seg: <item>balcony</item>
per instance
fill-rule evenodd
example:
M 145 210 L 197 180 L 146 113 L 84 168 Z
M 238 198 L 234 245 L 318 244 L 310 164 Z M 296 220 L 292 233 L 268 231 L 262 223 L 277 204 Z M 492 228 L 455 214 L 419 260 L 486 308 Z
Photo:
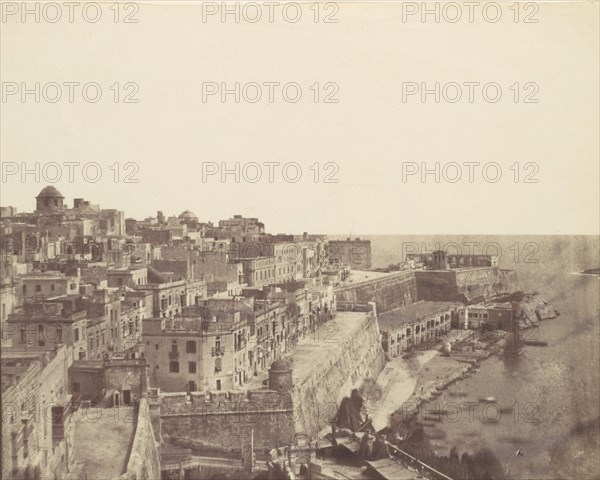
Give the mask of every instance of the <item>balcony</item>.
M 218 348 L 214 347 L 211 350 L 211 356 L 215 357 L 216 356 L 223 356 L 225 352 L 224 346 L 223 348 L 222 346 Z

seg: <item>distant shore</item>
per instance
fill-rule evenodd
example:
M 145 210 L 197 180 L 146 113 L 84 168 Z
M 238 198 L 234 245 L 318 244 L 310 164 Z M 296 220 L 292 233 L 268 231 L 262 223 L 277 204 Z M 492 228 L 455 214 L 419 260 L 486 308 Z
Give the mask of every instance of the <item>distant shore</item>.
M 578 273 L 585 275 L 600 275 L 600 268 L 596 268 L 592 269 L 587 269 Z

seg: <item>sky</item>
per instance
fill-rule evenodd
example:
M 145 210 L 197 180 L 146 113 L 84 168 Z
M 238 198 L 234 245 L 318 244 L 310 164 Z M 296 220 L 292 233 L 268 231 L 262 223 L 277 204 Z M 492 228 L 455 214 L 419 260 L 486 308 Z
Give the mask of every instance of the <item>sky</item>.
M 161 212 L 175 216 L 188 208 L 206 222 L 241 215 L 261 218 L 269 232 L 322 232 L 339 234 L 482 233 L 482 234 L 599 234 L 598 2 L 539 3 L 539 11 L 525 10 L 523 4 L 501 3 L 501 18 L 493 24 L 478 9 L 470 22 L 467 7 L 460 1 L 461 19 L 453 23 L 452 10 L 441 10 L 439 22 L 413 14 L 405 2 L 358 3 L 319 5 L 319 22 L 314 22 L 315 4 L 299 4 L 303 16 L 295 24 L 290 21 L 296 11 L 277 6 L 271 23 L 263 6 L 261 19 L 252 24 L 253 10 L 240 10 L 240 22 L 231 15 L 222 21 L 219 4 L 139 3 L 136 12 L 121 5 L 115 22 L 113 2 L 101 4 L 102 17 L 94 24 L 76 9 L 71 23 L 65 7 L 60 20 L 51 23 L 56 12 L 40 11 L 40 21 L 4 10 L 0 32 L 2 111 L 0 114 L 1 206 L 16 206 L 20 211 L 33 211 L 36 196 L 46 184 L 56 185 L 71 206 L 74 197 L 87 199 L 103 208 L 123 209 L 128 217 L 143 218 Z M 238 103 L 233 92 L 222 99 L 223 88 L 233 91 L 240 83 Z M 34 93 L 21 96 L 39 81 L 39 103 Z M 517 22 L 510 6 L 521 5 Z M 76 82 L 70 103 L 68 82 Z M 40 174 L 22 175 L 24 168 Z

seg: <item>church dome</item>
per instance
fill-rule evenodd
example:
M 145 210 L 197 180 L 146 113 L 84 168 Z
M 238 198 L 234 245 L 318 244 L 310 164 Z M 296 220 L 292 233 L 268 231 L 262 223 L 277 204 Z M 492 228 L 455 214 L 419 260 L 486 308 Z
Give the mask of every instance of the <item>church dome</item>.
M 36 198 L 38 197 L 51 198 L 64 198 L 64 196 L 53 186 L 45 186 L 40 192 Z
M 186 210 L 180 214 L 178 218 L 184 220 L 197 220 L 198 217 L 192 212 L 188 210 Z

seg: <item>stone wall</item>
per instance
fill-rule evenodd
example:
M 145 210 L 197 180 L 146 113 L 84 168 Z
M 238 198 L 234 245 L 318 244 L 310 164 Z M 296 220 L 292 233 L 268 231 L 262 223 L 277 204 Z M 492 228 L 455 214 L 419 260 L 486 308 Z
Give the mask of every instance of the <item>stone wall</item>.
M 446 271 L 414 271 L 417 288 L 418 299 L 428 301 L 460 301 L 461 298 L 458 291 L 455 271 L 450 270 Z
M 160 428 L 162 437 L 165 442 L 198 449 L 239 451 L 242 447 L 247 448 L 250 444 L 251 433 L 254 429 L 254 444 L 256 449 L 265 449 L 288 444 L 293 440 L 294 430 L 292 396 L 288 393 L 279 393 L 272 390 L 262 389 L 245 392 L 191 393 L 163 393 L 159 396 L 160 408 Z
M 417 290 L 419 300 L 436 301 L 457 301 L 465 303 L 487 299 L 496 295 L 514 292 L 518 289 L 518 280 L 516 272 L 509 270 L 502 270 L 497 267 L 474 268 L 439 271 L 415 271 Z
M 105 386 L 107 395 L 111 398 L 114 392 L 118 392 L 121 396 L 121 401 L 123 401 L 123 391 L 129 391 L 131 401 L 133 401 L 134 396 L 140 399 L 147 388 L 147 365 L 145 359 L 120 359 L 114 358 L 104 363 Z
M 378 323 L 374 314 L 367 314 L 363 327 L 357 330 L 354 335 L 331 349 L 329 355 L 316 361 L 320 361 L 304 379 L 301 384 L 295 383 L 293 391 L 294 411 L 294 423 L 296 432 L 306 433 L 313 438 L 322 430 L 327 427 L 334 416 L 342 399 L 350 394 L 353 388 L 360 388 L 364 380 L 368 378 L 376 378 L 386 362 L 382 348 Z
M 376 378 L 385 363 L 378 324 L 374 314 L 364 314 L 364 322 L 353 335 L 343 342 L 332 346 L 327 355 L 300 379 L 294 379 L 293 391 L 282 393 L 267 389 L 260 389 L 243 392 L 216 392 L 209 393 L 193 392 L 161 393 L 152 404 L 153 416 L 160 419 L 160 424 L 154 431 L 160 431 L 161 441 L 179 446 L 207 451 L 238 451 L 249 446 L 251 433 L 254 429 L 254 444 L 256 449 L 266 449 L 290 444 L 294 439 L 295 433 L 306 433 L 314 438 L 318 432 L 327 427 L 343 397 L 350 395 L 352 389 L 360 387 L 366 378 Z
M 377 311 L 382 312 L 411 304 L 417 300 L 417 285 L 415 279 L 414 273 L 410 271 L 399 272 L 391 273 L 383 277 L 376 278 L 354 284 L 342 286 L 335 289 L 336 301 L 339 304 L 351 303 L 360 304 L 365 304 L 371 302 L 375 302 L 377 307 Z
M 139 409 L 135 434 L 128 461 L 126 473 L 120 476 L 120 480 L 151 480 L 161 478 L 160 459 L 151 422 L 147 400 L 146 398 L 141 398 L 139 405 Z

